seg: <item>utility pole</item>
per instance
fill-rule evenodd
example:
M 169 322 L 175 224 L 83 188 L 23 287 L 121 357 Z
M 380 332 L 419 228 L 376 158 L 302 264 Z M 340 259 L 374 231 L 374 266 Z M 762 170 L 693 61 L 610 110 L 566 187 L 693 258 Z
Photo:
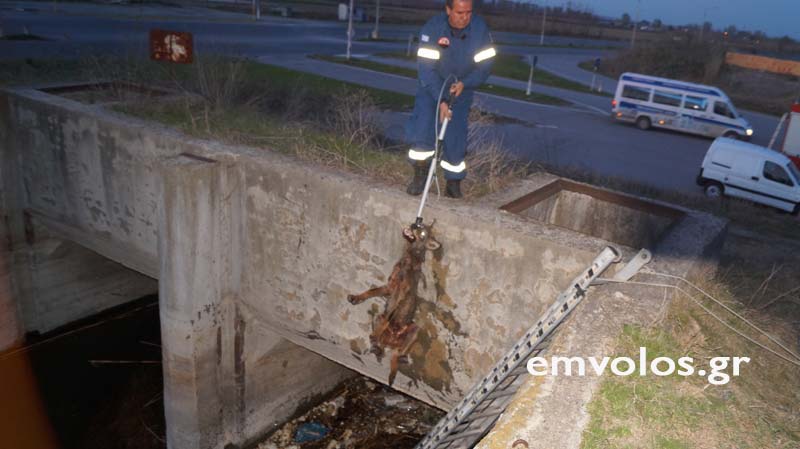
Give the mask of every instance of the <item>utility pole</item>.
M 261 13 L 260 6 L 260 0 L 253 0 L 253 12 L 255 19 L 256 20 L 260 20 Z
M 547 8 L 547 4 L 545 1 L 543 8 L 543 15 L 541 29 L 540 46 L 544 46 L 545 30 L 546 20 Z
M 375 40 L 379 38 L 379 29 L 380 7 L 380 0 L 376 0 L 375 13 L 375 25 L 374 29 L 372 33 L 372 39 L 374 39 Z
M 349 7 L 348 15 L 349 19 L 348 21 L 347 40 L 347 44 L 346 59 L 349 61 L 351 57 L 351 51 L 353 32 L 353 18 L 354 0 L 350 0 Z
M 701 25 L 700 34 L 700 42 L 703 42 L 704 38 L 704 31 L 706 22 L 707 12 L 718 8 L 718 6 L 710 6 L 712 7 L 705 8 L 703 12 L 703 20 Z
M 640 10 L 641 0 L 637 0 L 637 7 L 636 18 L 634 23 L 632 36 L 631 43 L 631 48 L 632 50 L 635 46 L 636 35 L 640 17 Z

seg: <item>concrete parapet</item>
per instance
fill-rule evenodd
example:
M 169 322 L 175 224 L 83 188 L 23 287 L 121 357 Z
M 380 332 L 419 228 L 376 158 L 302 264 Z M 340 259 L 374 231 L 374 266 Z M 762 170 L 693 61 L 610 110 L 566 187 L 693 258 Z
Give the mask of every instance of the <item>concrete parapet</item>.
M 405 247 L 400 230 L 413 221 L 418 199 L 360 177 L 305 164 L 273 152 L 191 139 L 173 130 L 31 90 L 14 90 L 0 96 L 0 127 L 4 159 L 20 170 L 2 182 L 14 188 L 15 241 L 25 240 L 24 213 L 56 233 L 159 280 L 168 443 L 172 449 L 202 449 L 244 444 L 269 429 L 310 396 L 324 392 L 351 373 L 342 365 L 386 383 L 390 362 L 371 354 L 369 337 L 374 315 L 382 313 L 383 303 L 377 299 L 355 306 L 346 302 L 347 295 L 384 283 Z M 698 254 L 709 254 L 724 225 L 705 215 L 681 211 L 668 222 L 635 212 L 610 212 L 582 193 L 565 193 L 537 213 L 517 214 L 497 209 L 502 205 L 559 181 L 543 173 L 532 177 L 514 190 L 474 204 L 444 200 L 431 202 L 424 214 L 443 248 L 427 256 L 419 289 L 420 300 L 414 320 L 420 331 L 393 387 L 443 409 L 451 407 L 531 325 L 565 287 L 609 241 L 627 233 L 619 228 L 635 221 L 637 238 L 616 243 L 627 258 L 639 249 L 628 245 L 653 244 L 674 273 L 691 271 Z M 613 294 L 605 301 L 591 303 L 567 323 L 563 347 L 569 350 L 597 348 L 616 336 L 615 326 L 648 303 L 621 300 Z M 590 397 L 594 383 L 587 383 L 570 394 L 567 382 L 548 386 L 553 398 L 566 397 L 562 415 L 534 414 L 544 428 L 568 421 Z M 584 232 L 597 222 L 598 211 L 607 214 L 604 232 L 595 237 Z M 19 286 L 32 286 L 30 272 L 23 272 Z M 595 217 L 570 217 L 571 209 Z
M 240 297 L 243 258 L 240 253 L 243 221 L 242 173 L 239 167 L 192 155 L 183 155 L 164 162 L 163 199 L 159 217 L 160 298 L 168 448 L 222 448 L 229 444 L 242 445 L 289 417 L 299 405 L 313 396 L 324 393 L 353 373 L 349 370 L 285 340 L 261 325 L 241 304 Z

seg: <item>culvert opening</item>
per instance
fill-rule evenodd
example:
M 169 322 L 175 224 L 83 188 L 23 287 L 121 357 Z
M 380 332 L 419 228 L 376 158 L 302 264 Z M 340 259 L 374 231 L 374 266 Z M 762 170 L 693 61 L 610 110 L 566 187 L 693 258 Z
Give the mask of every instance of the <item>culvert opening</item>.
M 501 209 L 535 220 L 557 226 L 633 248 L 653 247 L 658 242 L 668 229 L 676 223 L 685 215 L 683 211 L 660 204 L 566 180 L 560 179 L 504 205 Z
M 67 98 L 87 104 L 91 104 L 126 101 L 138 101 L 165 96 L 167 92 L 147 87 L 132 83 L 117 81 L 112 82 L 97 82 L 58 86 L 43 88 L 39 89 L 40 91 Z

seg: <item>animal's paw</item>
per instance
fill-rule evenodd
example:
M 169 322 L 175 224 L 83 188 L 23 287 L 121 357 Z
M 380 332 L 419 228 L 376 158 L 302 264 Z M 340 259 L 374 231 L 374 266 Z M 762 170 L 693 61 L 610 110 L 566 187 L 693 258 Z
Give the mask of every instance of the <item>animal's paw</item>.
M 354 305 L 357 304 L 358 304 L 358 298 L 354 295 L 348 295 L 347 298 L 348 302 Z
M 380 347 L 376 345 L 373 345 L 370 350 L 371 353 L 375 355 L 378 362 L 380 364 L 384 355 L 384 350 Z
M 409 364 L 410 362 L 408 355 L 400 355 L 398 358 L 398 363 L 401 364 Z

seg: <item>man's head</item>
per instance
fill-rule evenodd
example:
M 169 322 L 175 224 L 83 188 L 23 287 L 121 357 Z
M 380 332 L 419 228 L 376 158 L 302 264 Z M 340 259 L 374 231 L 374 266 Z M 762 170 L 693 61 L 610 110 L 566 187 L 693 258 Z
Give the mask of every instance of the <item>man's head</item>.
M 462 29 L 467 27 L 470 23 L 472 12 L 472 0 L 446 0 L 446 12 L 448 16 L 448 21 L 451 27 L 457 29 Z

